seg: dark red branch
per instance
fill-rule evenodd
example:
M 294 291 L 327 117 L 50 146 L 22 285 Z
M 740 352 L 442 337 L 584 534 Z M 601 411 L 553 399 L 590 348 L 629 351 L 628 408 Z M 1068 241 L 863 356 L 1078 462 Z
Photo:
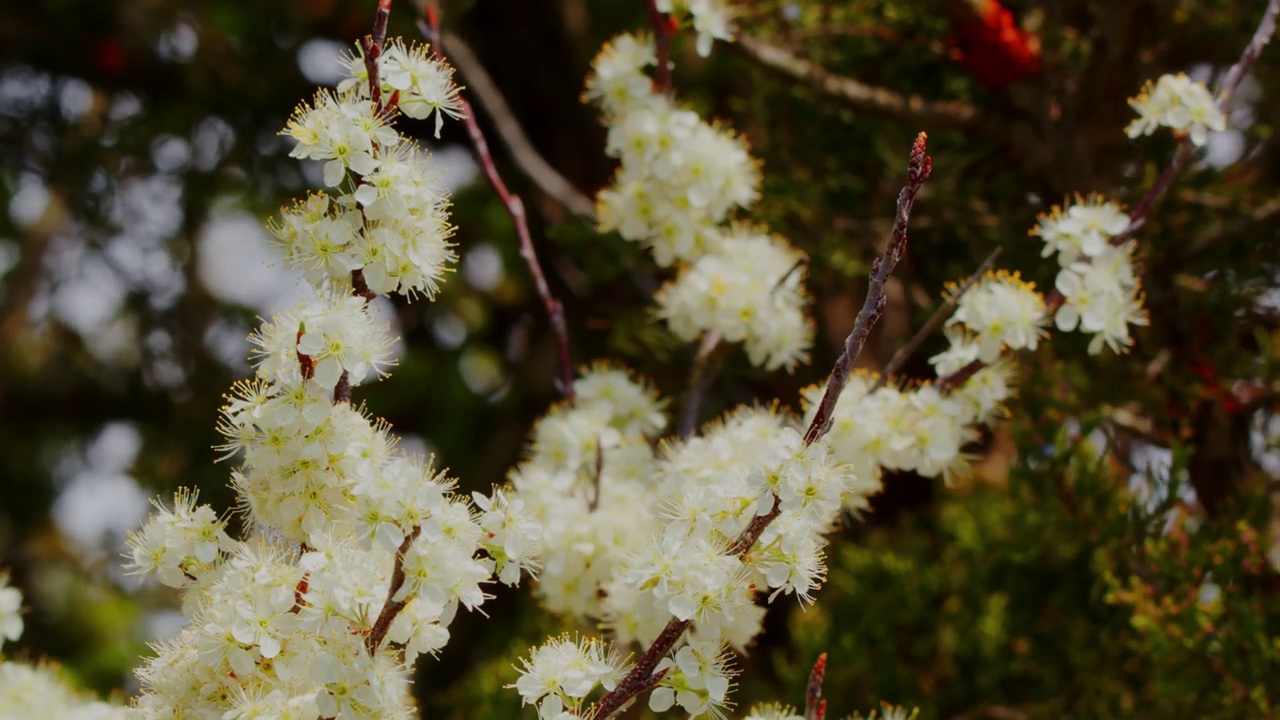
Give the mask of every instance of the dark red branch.
M 480 129 L 471 105 L 466 99 L 460 96 L 460 108 L 475 154 L 483 169 L 485 176 L 504 205 L 514 224 L 519 241 L 519 253 L 529 271 L 550 323 L 556 339 L 560 368 L 560 374 L 556 382 L 557 389 L 566 399 L 573 400 L 574 395 L 573 386 L 574 372 L 570 356 L 568 334 L 562 303 L 552 295 L 536 253 L 528 226 L 525 208 L 520 197 L 509 190 L 498 173 L 484 135 Z M 419 29 L 431 45 L 433 56 L 444 62 L 439 30 L 439 10 L 429 3 L 425 20 L 418 20 Z
M 617 686 L 586 711 L 584 716 L 593 720 L 606 720 L 639 694 L 656 686 L 662 675 L 653 672 L 657 665 L 672 649 L 692 623 L 688 620 L 680 620 L 672 618 L 642 657 Z
M 655 42 L 657 65 L 655 81 L 658 91 L 664 94 L 671 94 L 672 88 L 670 53 L 670 35 L 668 21 L 658 8 L 656 0 L 646 0 L 649 19 Z
M 360 43 L 369 82 L 370 94 L 375 110 L 375 116 L 381 116 L 384 109 L 381 99 L 381 86 L 377 62 L 380 56 L 385 41 L 387 26 L 392 0 L 379 0 L 372 31 L 370 35 L 360 39 Z
M 387 27 L 392 0 L 379 0 L 372 32 L 372 41 L 374 45 L 380 48 L 384 46 L 386 37 Z
M 394 600 L 406 580 L 403 565 L 405 555 L 421 532 L 421 526 L 415 526 L 411 532 L 406 536 L 397 551 L 392 575 L 388 589 L 387 598 L 375 622 L 365 640 L 366 649 L 371 657 L 378 651 L 393 621 L 408 603 L 410 598 Z
M 921 131 L 913 145 L 908 162 L 908 181 L 899 194 L 892 236 L 882 256 L 873 262 L 867 297 L 832 371 L 825 391 L 816 413 L 804 437 L 805 444 L 810 445 L 826 434 L 831 427 L 836 403 L 846 384 L 854 363 L 864 346 L 872 328 L 882 315 L 886 304 L 885 284 L 891 272 L 905 253 L 908 242 L 907 232 L 909 219 L 917 194 L 931 173 L 931 159 L 926 154 L 927 135 Z

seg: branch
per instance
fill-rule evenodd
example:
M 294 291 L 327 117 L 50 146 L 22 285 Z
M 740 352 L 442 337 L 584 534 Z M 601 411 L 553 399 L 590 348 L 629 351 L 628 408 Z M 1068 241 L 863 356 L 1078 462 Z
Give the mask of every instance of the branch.
M 658 9 L 656 0 L 646 0 L 649 20 L 655 41 L 657 66 L 655 83 L 659 92 L 670 95 L 672 88 L 670 53 L 670 35 L 667 21 Z
M 722 346 L 723 335 L 717 331 L 711 331 L 704 334 L 694 359 L 689 384 L 683 399 L 678 429 L 679 437 L 683 440 L 691 436 L 696 425 L 705 395 L 718 371 L 723 360 L 723 353 L 717 352 Z
M 903 95 L 889 89 L 873 86 L 851 78 L 840 76 L 779 46 L 772 45 L 739 29 L 732 44 L 747 57 L 762 66 L 785 76 L 799 81 L 821 94 L 856 109 L 908 120 L 933 126 L 952 127 L 975 127 L 983 121 L 978 108 L 955 101 L 934 102 L 914 95 Z
M 832 424 L 835 405 L 846 384 L 853 365 L 864 346 L 871 329 L 885 311 L 885 281 L 906 251 L 908 222 L 916 196 L 931 172 L 931 159 L 925 154 L 927 134 L 920 132 L 910 153 L 908 167 L 908 181 L 899 194 L 893 234 L 882 256 L 874 261 L 866 300 L 856 319 L 854 327 L 846 340 L 845 346 L 832 371 L 825 391 L 816 413 L 804 437 L 805 445 L 811 445 L 828 432 Z
M 380 56 L 382 47 L 385 41 L 387 24 L 392 0 L 379 0 L 371 34 L 360 39 L 360 43 L 363 53 L 366 70 L 369 82 L 370 94 L 375 110 L 375 116 L 381 115 L 383 108 L 381 97 L 381 87 L 377 62 Z
M 557 390 L 571 402 L 574 396 L 573 385 L 574 372 L 570 358 L 567 328 L 561 303 L 552 295 L 536 253 L 528 226 L 526 212 L 521 198 L 509 190 L 498 173 L 486 141 L 475 118 L 474 110 L 465 97 L 459 96 L 461 113 L 477 157 L 489 182 L 503 203 L 514 224 L 519 241 L 519 252 L 530 273 L 555 335 L 560 364 L 560 375 L 556 382 Z M 431 45 L 434 58 L 445 61 L 440 40 L 438 8 L 429 3 L 426 21 L 418 19 L 418 28 Z
M 883 256 L 873 263 L 872 283 L 857 322 L 846 343 L 845 349 L 832 372 L 823 401 L 825 407 L 829 397 L 831 407 L 846 383 L 849 370 L 865 342 L 867 332 L 884 310 L 884 281 L 905 252 L 907 244 L 907 224 L 914 199 L 931 171 L 931 159 L 925 155 L 926 134 L 921 132 L 913 145 L 908 162 L 908 182 L 899 195 L 894 231 Z M 693 621 L 673 618 L 617 686 L 589 708 L 583 716 L 594 720 L 606 720 L 643 691 L 656 685 L 654 670 L 659 662 L 670 653 Z M 772 508 L 767 514 L 755 516 L 725 553 L 743 560 L 766 528 L 780 513 L 780 501 L 775 494 Z M 821 438 L 830 425 L 829 411 L 824 425 L 819 422 L 822 413 L 821 406 L 805 437 L 806 446 Z
M 928 320 L 903 347 L 896 351 L 882 370 L 880 378 L 868 393 L 872 393 L 884 386 L 892 375 L 897 372 L 906 361 L 952 312 L 960 299 L 971 287 L 989 271 L 1002 251 L 1000 246 L 991 252 L 974 273 L 970 275 L 942 305 L 938 307 Z
M 575 187 L 540 155 L 529 139 L 497 86 L 468 44 L 455 34 L 444 31 L 441 35 L 442 44 L 450 59 L 467 81 L 469 90 L 473 91 L 481 107 L 489 114 L 500 137 L 518 167 L 544 192 L 576 215 L 595 217 L 595 203 Z
M 370 632 L 365 639 L 366 650 L 371 657 L 378 651 L 392 623 L 401 610 L 408 604 L 409 598 L 394 600 L 404 583 L 405 577 L 403 566 L 404 557 L 413 542 L 420 535 L 421 527 L 416 525 L 411 532 L 406 536 L 397 551 L 392 575 L 388 588 L 387 598 Z

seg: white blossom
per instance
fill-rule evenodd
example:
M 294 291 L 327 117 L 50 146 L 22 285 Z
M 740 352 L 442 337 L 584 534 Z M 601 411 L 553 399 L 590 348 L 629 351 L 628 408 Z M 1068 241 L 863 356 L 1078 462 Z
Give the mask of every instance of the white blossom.
M 1137 96 L 1128 101 L 1139 116 L 1125 129 L 1128 137 L 1133 138 L 1142 135 L 1150 135 L 1160 126 L 1168 127 L 1181 136 L 1188 136 L 1194 145 L 1201 146 L 1206 143 L 1208 131 L 1223 131 L 1226 127 L 1226 119 L 1209 90 L 1202 82 L 1193 81 L 1184 73 L 1162 75 L 1154 84 L 1149 81 Z

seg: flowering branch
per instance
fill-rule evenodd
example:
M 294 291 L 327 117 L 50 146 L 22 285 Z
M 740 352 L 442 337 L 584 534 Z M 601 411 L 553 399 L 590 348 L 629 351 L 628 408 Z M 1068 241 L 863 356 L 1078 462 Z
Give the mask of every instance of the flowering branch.
M 833 369 L 821 402 L 804 438 L 805 445 L 811 445 L 830 430 L 836 403 L 847 381 L 854 362 L 862 350 L 871 329 L 885 311 L 885 281 L 906 251 L 908 222 L 916 196 L 931 172 L 931 158 L 925 155 L 927 134 L 920 132 L 909 155 L 908 170 L 908 181 L 899 194 L 893 234 L 882 256 L 874 261 L 866 300 L 856 319 L 854 327 L 846 340 L 846 344 Z
M 831 426 L 831 412 L 871 328 L 883 313 L 885 303 L 884 282 L 905 252 L 907 244 L 907 225 L 915 198 L 931 172 L 931 159 L 925 153 L 927 136 L 922 131 L 917 137 L 909 154 L 908 181 L 899 195 L 894 230 L 884 254 L 874 262 L 870 287 L 861 312 L 828 381 L 823 403 L 805 435 L 805 445 L 811 445 L 823 436 Z M 654 670 L 660 661 L 670 653 L 693 621 L 673 617 L 654 641 L 618 685 L 587 710 L 583 716 L 596 720 L 606 720 L 643 691 L 656 685 Z M 781 500 L 774 494 L 772 510 L 763 515 L 756 515 L 724 553 L 743 559 L 772 521 L 780 515 Z
M 903 347 L 896 351 L 882 370 L 879 379 L 869 392 L 874 392 L 885 385 L 891 376 L 896 373 L 907 360 L 954 310 L 960 298 L 980 279 L 991 269 L 1002 250 L 1000 246 L 991 252 L 974 273 L 969 276 L 931 316 L 926 322 Z
M 1217 109 L 1225 114 L 1231 100 L 1243 79 L 1256 62 L 1262 50 L 1275 33 L 1280 9 L 1280 0 L 1271 0 L 1254 34 L 1237 62 L 1231 68 L 1219 87 L 1217 101 Z M 1110 244 L 1119 246 L 1130 239 L 1145 223 L 1149 212 L 1157 201 L 1162 198 L 1194 152 L 1194 145 L 1190 137 L 1183 137 L 1179 142 L 1172 158 L 1155 182 L 1134 207 L 1130 214 L 1130 223 L 1128 229 L 1112 238 Z
M 838 75 L 781 47 L 770 44 L 743 31 L 738 30 L 733 45 L 748 58 L 766 68 L 803 83 L 821 94 L 841 102 L 855 109 L 875 112 L 890 116 L 908 119 L 933 126 L 958 127 L 975 127 L 982 119 L 976 107 L 953 101 L 935 102 L 913 95 L 903 95 L 887 88 L 873 86 L 854 79 Z
M 552 295 L 535 250 L 528 226 L 526 212 L 521 198 L 509 190 L 498 173 L 486 140 L 476 120 L 473 108 L 465 98 L 459 96 L 460 111 L 477 157 L 489 182 L 503 203 L 514 224 L 519 241 L 519 252 L 529 271 L 542 302 L 556 338 L 560 369 L 560 374 L 556 382 L 557 389 L 566 399 L 573 400 L 573 383 L 574 373 L 570 357 L 568 334 L 562 304 Z M 426 20 L 418 19 L 419 30 L 432 46 L 433 55 L 438 59 L 444 59 L 441 42 L 439 12 L 435 4 L 427 4 Z

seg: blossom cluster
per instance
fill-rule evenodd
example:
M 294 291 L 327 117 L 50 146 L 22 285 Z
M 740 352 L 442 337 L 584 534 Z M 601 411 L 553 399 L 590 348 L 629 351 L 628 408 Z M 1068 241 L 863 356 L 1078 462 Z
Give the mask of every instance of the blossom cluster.
M 832 455 L 825 444 L 804 445 L 798 428 L 800 419 L 772 408 L 741 408 L 704 428 L 700 435 L 681 441 L 666 441 L 654 452 L 651 442 L 665 426 L 661 401 L 641 383 L 619 369 L 599 365 L 585 372 L 575 385 L 576 403 L 555 407 L 533 430 L 529 458 L 512 473 L 511 482 L 546 531 L 543 564 L 536 590 L 549 609 L 568 616 L 601 622 L 622 645 L 651 642 L 672 618 L 693 623 L 688 642 L 663 661 L 664 680 L 649 700 L 656 711 L 678 704 L 689 715 L 718 712 L 725 704 L 734 671 L 726 648 L 743 649 L 760 630 L 764 609 L 755 603 L 757 589 L 767 589 L 770 600 L 783 593 L 808 600 L 825 577 L 824 538 L 844 508 L 866 508 L 868 496 L 880 490 L 876 478 L 865 481 Z M 529 658 L 517 690 L 547 717 L 580 703 L 583 696 L 528 678 L 533 673 L 556 675 L 543 665 L 559 655 L 540 647 Z M 777 515 L 748 556 L 728 551 L 752 519 L 776 511 Z
M 1140 115 L 1126 129 L 1128 137 L 1133 138 L 1143 135 L 1151 135 L 1159 126 L 1168 127 L 1181 136 L 1187 136 L 1195 146 L 1204 146 L 1209 131 L 1223 131 L 1226 127 L 1226 118 L 1208 88 L 1201 82 L 1192 81 L 1185 73 L 1163 75 L 1154 83 L 1149 82 L 1137 96 L 1129 100 L 1129 105 Z
M 953 391 L 947 393 L 939 383 L 924 383 L 901 389 L 896 382 L 883 382 L 877 373 L 855 372 L 836 404 L 831 429 L 826 440 L 838 458 L 852 464 L 858 477 L 879 479 L 883 470 L 914 472 L 923 476 L 950 478 L 965 473 L 969 459 L 963 447 L 979 438 L 976 427 L 1004 416 L 1004 403 L 1012 394 L 1013 371 L 1007 361 L 998 360 L 987 365 Z M 949 333 L 953 349 L 932 359 L 940 375 L 952 374 L 965 364 L 955 358 L 957 346 L 963 348 L 972 359 L 978 359 L 978 345 L 953 331 Z M 807 407 L 813 413 L 826 387 L 816 385 L 803 392 Z
M 727 130 L 706 123 L 692 110 L 679 108 L 668 95 L 656 89 L 644 69 L 657 61 L 651 40 L 625 34 L 615 38 L 595 57 L 585 96 L 600 104 L 608 130 L 606 152 L 622 162 L 612 186 L 601 192 L 597 203 L 602 230 L 617 229 L 624 238 L 648 245 L 659 265 L 667 266 L 678 260 L 690 260 L 714 248 L 719 238 L 715 229 L 735 207 L 747 207 L 755 200 L 760 179 L 758 165 L 749 155 L 744 140 Z
M 1002 270 L 989 273 L 956 300 L 956 311 L 948 321 L 948 326 L 960 325 L 969 333 L 964 342 L 952 342 L 952 352 L 962 352 L 959 348 L 971 343 L 977 347 L 976 359 L 984 363 L 993 363 L 1004 350 L 1036 349 L 1040 338 L 1044 335 L 1045 300 L 1035 289 L 1034 284 L 1023 281 L 1018 274 Z
M 772 370 L 784 367 L 789 370 L 797 363 L 805 361 L 814 330 L 805 309 L 804 280 L 805 255 L 779 238 L 745 228 L 736 228 L 726 235 L 716 248 L 689 264 L 675 280 L 663 286 L 656 296 L 658 317 L 665 320 L 676 336 L 686 341 L 695 341 L 705 333 L 718 332 L 727 342 L 742 343 L 752 365 Z
M 483 587 L 493 576 L 510 585 L 535 568 L 540 533 L 518 497 L 502 490 L 468 499 L 454 492 L 456 482 L 432 462 L 400 451 L 389 427 L 349 403 L 350 387 L 385 374 L 391 362 L 389 329 L 371 316 L 365 296 L 371 291 L 431 295 L 453 254 L 448 245 L 448 197 L 425 156 L 390 125 L 397 111 L 417 118 L 456 114 L 456 93 L 449 70 L 421 48 L 391 42 L 379 60 L 381 100 L 371 94 L 362 58 L 352 60 L 353 77 L 298 111 L 285 132 L 296 141 L 294 156 L 324 162 L 324 182 L 339 195 L 316 194 L 286 210 L 273 228 L 289 260 L 305 269 L 314 289 L 296 308 L 277 314 L 250 337 L 257 377 L 234 386 L 219 421 L 224 457 L 240 459 L 232 479 L 249 532 L 244 539 L 231 539 L 224 519 L 184 490 L 130 539 L 134 570 L 185 590 L 183 609 L 190 621 L 178 635 L 154 646 L 156 654 L 139 672 L 144 692 L 135 702 L 139 718 L 181 717 L 232 720 L 243 718 L 412 718 L 409 669 L 419 655 L 438 652 L 449 640 L 448 628 L 459 607 L 474 610 L 488 597 Z
M 291 264 L 303 270 L 312 283 L 327 281 L 340 289 L 350 288 L 352 272 L 358 271 L 371 292 L 434 296 L 447 265 L 455 259 L 448 239 L 454 231 L 447 218 L 448 194 L 428 155 L 398 133 L 391 123 L 397 111 L 415 119 L 436 116 L 437 134 L 444 116 L 458 116 L 460 103 L 450 67 L 431 57 L 424 46 L 409 47 L 393 40 L 378 58 L 381 97 L 394 99 L 395 104 L 377 105 L 370 92 L 364 59 L 357 54 L 348 64 L 355 74 L 335 91 L 320 90 L 311 105 L 300 106 L 283 132 L 295 141 L 292 157 L 322 162 L 324 184 L 336 194 L 318 192 L 282 212 L 282 218 L 270 226 Z
M 1054 284 L 1063 300 L 1055 315 L 1056 326 L 1063 331 L 1079 330 L 1094 335 L 1089 347 L 1089 353 L 1099 353 L 1104 345 L 1119 353 L 1132 344 L 1129 325 L 1146 325 L 1148 321 L 1143 305 L 1144 298 L 1134 266 L 1135 241 L 1128 240 L 1116 245 L 1113 240 L 1128 230 L 1131 221 L 1119 206 L 1095 194 L 1061 207 L 1056 205 L 1050 213 L 1041 216 L 1038 225 L 1030 231 L 1045 243 L 1043 257 L 1056 254 L 1061 267 Z
M 586 95 L 600 104 L 609 130 L 607 152 L 622 161 L 613 185 L 599 193 L 598 206 L 602 229 L 616 229 L 624 238 L 645 243 L 660 266 L 678 265 L 678 275 L 657 293 L 658 314 L 679 338 L 690 341 L 712 333 L 729 342 L 743 344 L 752 364 L 770 369 L 791 368 L 806 357 L 814 333 L 804 311 L 810 301 L 804 285 L 804 255 L 767 231 L 723 224 L 732 209 L 748 207 L 755 199 L 760 172 L 741 138 L 702 121 L 695 112 L 678 108 L 667 94 L 657 91 L 644 70 L 656 60 L 651 42 L 631 35 L 620 35 L 596 56 Z

